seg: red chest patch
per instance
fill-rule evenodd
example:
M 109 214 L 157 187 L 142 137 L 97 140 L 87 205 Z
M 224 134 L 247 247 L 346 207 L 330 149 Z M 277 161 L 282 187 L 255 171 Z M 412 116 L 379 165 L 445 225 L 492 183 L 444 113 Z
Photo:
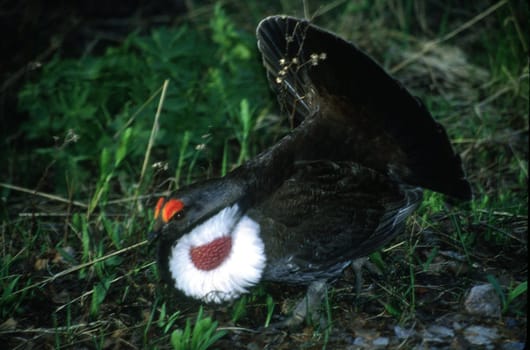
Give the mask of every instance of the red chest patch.
M 232 243 L 232 238 L 229 236 L 225 236 L 218 238 L 207 244 L 191 248 L 190 251 L 191 260 L 198 269 L 208 271 L 217 268 L 227 257 L 231 251 Z

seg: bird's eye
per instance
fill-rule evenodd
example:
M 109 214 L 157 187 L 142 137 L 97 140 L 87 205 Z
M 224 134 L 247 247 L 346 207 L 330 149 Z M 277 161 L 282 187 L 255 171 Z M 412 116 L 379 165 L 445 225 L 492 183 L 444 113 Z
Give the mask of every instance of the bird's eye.
M 181 210 L 174 214 L 174 216 L 170 219 L 179 219 L 183 218 L 185 213 L 183 208 L 182 210 L 181 208 Z
M 183 202 L 177 199 L 169 199 L 163 206 L 161 212 L 161 216 L 164 223 L 166 223 L 173 219 L 181 219 L 184 215 L 184 206 Z M 156 215 L 156 209 L 155 212 Z

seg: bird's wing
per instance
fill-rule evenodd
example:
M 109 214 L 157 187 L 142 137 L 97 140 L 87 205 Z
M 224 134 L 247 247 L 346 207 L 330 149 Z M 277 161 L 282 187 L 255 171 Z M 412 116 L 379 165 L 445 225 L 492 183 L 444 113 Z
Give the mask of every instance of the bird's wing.
M 330 128 L 341 128 L 346 135 L 346 140 L 339 139 L 345 151 L 339 158 L 359 162 L 367 166 L 392 175 L 413 186 L 420 186 L 463 199 L 471 199 L 471 190 L 463 172 L 460 157 L 454 153 L 444 128 L 434 120 L 421 101 L 412 95 L 398 82 L 389 75 L 372 59 L 353 44 L 304 20 L 286 16 L 271 16 L 261 21 L 257 28 L 258 45 L 272 90 L 277 94 L 280 104 L 296 126 L 306 119 L 315 117 L 329 121 Z M 335 149 L 328 151 L 328 159 L 337 154 Z M 324 148 L 318 156 L 326 156 Z
M 323 161 L 297 164 L 295 174 L 289 179 L 270 197 L 257 208 L 248 213 L 261 224 L 262 229 L 261 236 L 264 241 L 271 264 L 269 268 L 270 275 L 287 276 L 284 269 L 311 271 L 332 275 L 341 270 L 340 266 L 354 258 L 365 256 L 384 245 L 402 231 L 405 221 L 421 201 L 421 189 L 399 186 L 380 173 L 351 162 L 336 162 Z M 303 278 L 307 278 L 307 274 L 300 274 Z M 291 274 L 289 278 L 297 279 Z

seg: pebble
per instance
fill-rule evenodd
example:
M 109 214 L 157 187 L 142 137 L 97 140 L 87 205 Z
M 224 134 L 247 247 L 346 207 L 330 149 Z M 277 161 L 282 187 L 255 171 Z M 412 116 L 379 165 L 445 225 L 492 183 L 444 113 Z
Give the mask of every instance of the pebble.
M 489 327 L 480 326 L 474 325 L 476 326 L 471 326 L 467 327 L 464 331 L 464 336 L 468 342 L 474 345 L 481 345 L 485 346 L 491 344 L 499 337 L 497 329 Z
M 413 337 L 416 333 L 416 331 L 412 328 L 407 329 L 402 327 L 398 325 L 397 324 L 394 328 L 394 332 L 396 335 L 398 339 L 402 340 L 407 339 Z
M 455 336 L 453 329 L 443 326 L 437 325 L 433 325 L 426 329 L 423 333 L 423 339 L 428 342 L 439 343 L 445 343 L 451 340 Z
M 492 284 L 488 284 L 476 285 L 469 291 L 464 303 L 465 309 L 468 313 L 479 316 L 497 318 L 501 316 L 501 301 Z
M 376 347 L 384 347 L 388 346 L 389 342 L 390 342 L 389 338 L 385 337 L 378 337 L 372 341 L 372 345 Z
M 522 350 L 526 349 L 526 344 L 522 342 L 509 342 L 502 344 L 501 349 L 504 350 Z

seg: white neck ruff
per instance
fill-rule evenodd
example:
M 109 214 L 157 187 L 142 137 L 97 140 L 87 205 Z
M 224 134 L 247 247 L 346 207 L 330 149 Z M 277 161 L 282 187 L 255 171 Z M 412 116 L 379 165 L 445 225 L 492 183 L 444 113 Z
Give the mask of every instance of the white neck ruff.
M 259 235 L 260 231 L 259 225 L 247 216 L 243 216 L 238 220 L 238 206 L 235 205 L 224 209 L 214 216 L 195 228 L 189 233 L 181 237 L 172 248 L 169 257 L 169 270 L 175 282 L 175 287 L 188 296 L 208 302 L 219 303 L 232 300 L 247 292 L 247 288 L 256 284 L 260 279 L 266 264 L 266 259 L 264 251 L 264 245 Z M 191 261 L 190 250 L 194 247 L 201 246 L 211 242 L 216 239 L 231 234 L 232 242 L 232 248 L 227 258 L 217 268 L 207 271 L 199 269 Z

